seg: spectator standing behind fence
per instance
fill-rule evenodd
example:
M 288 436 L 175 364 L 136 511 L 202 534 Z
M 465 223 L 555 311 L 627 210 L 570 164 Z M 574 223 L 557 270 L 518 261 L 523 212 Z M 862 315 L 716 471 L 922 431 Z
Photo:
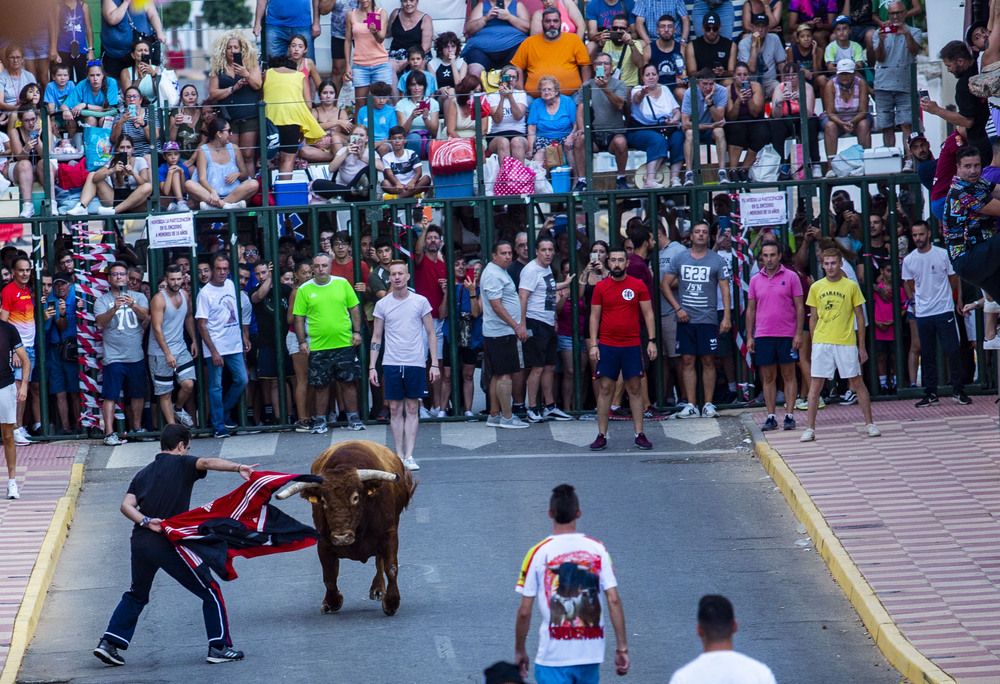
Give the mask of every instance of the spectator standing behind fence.
M 653 446 L 643 433 L 644 407 L 649 399 L 641 382 L 645 377 L 645 362 L 641 338 L 647 337 L 645 353 L 650 361 L 655 360 L 658 346 L 654 332 L 652 336 L 643 334 L 645 329 L 655 331 L 649 288 L 643 281 L 626 273 L 629 257 L 623 248 L 612 248 L 608 255 L 609 277 L 596 284 L 590 304 L 589 335 L 589 356 L 596 365 L 594 377 L 599 379 L 600 391 L 597 400 L 598 435 L 589 448 L 593 451 L 603 450 L 607 445 L 606 437 L 616 381 L 621 378 L 629 396 L 633 425 L 635 432 L 634 443 L 639 449 L 648 450 Z
M 440 229 L 436 226 L 425 223 L 414 246 L 414 287 L 416 292 L 427 298 L 431 306 L 435 327 L 435 337 L 437 345 L 437 358 L 442 358 L 444 350 L 444 342 L 443 327 L 447 324 L 446 317 L 440 316 L 440 307 L 443 300 L 448 277 L 445 259 L 441 256 L 442 240 Z M 448 392 L 438 376 L 437 380 L 429 381 L 431 410 L 421 407 L 421 418 L 444 417 L 443 409 L 447 402 Z
M 429 373 L 432 380 L 439 374 L 439 361 L 430 304 L 425 297 L 410 291 L 407 287 L 410 277 L 409 269 L 404 261 L 394 259 L 389 266 L 390 293 L 376 303 L 369 366 L 369 382 L 378 387 L 380 383 L 376 360 L 383 351 L 383 333 L 385 342 L 381 376 L 386 400 L 390 411 L 390 425 L 397 454 L 407 469 L 413 471 L 420 469 L 413 455 L 419 423 L 420 400 L 428 395 L 425 366 L 426 351 L 423 345 L 414 343 L 423 333 L 428 337 L 431 362 Z
M 150 303 L 151 330 L 148 346 L 149 368 L 153 383 L 153 392 L 157 397 L 166 423 L 180 422 L 186 427 L 193 427 L 193 419 L 183 407 L 192 396 L 196 377 L 195 357 L 199 354 L 193 312 L 187 292 L 182 291 L 183 275 L 179 266 L 171 265 L 166 268 L 166 285 L 155 294 Z M 177 401 L 173 401 L 174 380 L 178 384 Z M 189 347 L 185 337 L 185 332 L 191 341 Z
M 464 26 L 464 35 L 468 37 L 462 56 L 468 64 L 469 73 L 478 77 L 484 72 L 499 68 L 510 62 L 530 30 L 531 21 L 528 9 L 518 0 L 512 0 L 495 4 L 489 0 L 484 0 L 473 6 L 469 13 Z
M 286 389 L 279 383 L 278 370 L 278 353 L 284 353 L 284 349 L 277 345 L 278 331 L 285 329 L 283 325 L 288 313 L 288 300 L 291 294 L 291 287 L 281 283 L 277 283 L 273 275 L 273 264 L 260 260 L 254 266 L 254 274 L 258 283 L 252 291 L 250 296 L 258 326 L 259 345 L 257 356 L 257 374 L 262 386 L 264 401 L 264 424 L 276 424 L 280 421 L 274 419 L 280 414 L 280 400 L 279 393 Z M 273 292 L 274 286 L 279 288 L 277 300 L 277 329 L 275 325 L 275 296 Z
M 957 127 L 943 142 L 936 162 L 932 186 L 930 192 L 930 212 L 940 222 L 944 222 L 944 213 L 946 200 L 952 181 L 956 174 L 957 168 L 956 156 L 959 150 L 967 144 L 966 132 L 963 127 Z
M 47 311 L 45 324 L 46 338 L 47 392 L 55 396 L 61 427 L 57 434 L 62 435 L 76 434 L 76 427 L 79 414 L 79 367 L 77 359 L 77 329 L 76 325 L 77 301 L 71 273 L 60 271 L 53 278 L 53 290 L 45 301 Z
M 484 370 L 489 378 L 489 415 L 486 425 L 501 428 L 518 429 L 529 426 L 512 413 L 512 377 L 521 371 L 522 343 L 528 340 L 528 330 L 522 325 L 521 305 L 517 288 L 507 270 L 513 260 L 513 248 L 507 240 L 499 240 L 493 247 L 490 263 L 486 265 L 481 277 L 481 288 L 483 303 Z
M 937 162 L 932 152 L 927 138 L 920 132 L 912 132 L 909 137 L 907 142 L 909 153 L 913 160 L 916 173 L 920 179 L 921 185 L 929 191 L 933 189 L 935 171 Z
M 582 84 L 590 87 L 591 129 L 591 146 L 593 152 L 607 151 L 615 157 L 617 171 L 616 188 L 620 190 L 628 189 L 627 178 L 628 144 L 624 133 L 627 129 L 624 115 L 629 89 L 625 83 L 612 75 L 613 71 L 611 56 L 605 53 L 599 53 L 594 60 L 595 77 Z M 580 146 L 581 152 L 574 155 L 575 173 L 579 180 L 574 190 L 581 191 L 586 189 L 585 170 L 586 153 L 582 150 L 585 140 L 583 133 L 584 111 L 583 88 L 573 96 L 577 107 L 577 127 L 580 133 L 574 147 Z
M 10 263 L 13 278 L 11 282 L 4 286 L 0 300 L 0 321 L 7 321 L 15 327 L 32 366 L 36 365 L 36 352 L 35 348 L 36 330 L 32 289 L 30 284 L 32 269 L 30 260 L 26 256 L 18 255 Z M 18 446 L 29 445 L 30 441 L 23 420 L 27 397 L 30 393 L 34 408 L 39 400 L 39 390 L 37 382 L 30 382 L 30 368 L 26 369 L 22 368 L 19 359 L 11 358 L 18 394 L 14 440 Z M 35 409 L 36 421 L 39 412 Z
M 530 661 L 525 646 L 536 596 L 541 619 L 534 674 L 535 680 L 541 684 L 572 682 L 596 684 L 604 657 L 604 612 L 601 597 L 603 591 L 617 643 L 614 661 L 617 675 L 627 675 L 630 665 L 624 613 L 610 556 L 602 543 L 575 530 L 581 512 L 578 497 L 572 485 L 562 484 L 553 489 L 548 513 L 553 522 L 553 534 L 531 548 L 525 557 L 515 590 L 522 596 L 517 613 L 515 632 L 515 661 L 522 677 L 527 677 Z M 554 613 L 552 607 L 562 608 L 575 601 L 582 613 L 572 617 L 563 610 Z M 588 626 L 575 626 L 577 616 Z
M 768 31 L 768 17 L 764 14 L 756 14 L 751 17 L 752 31 L 741 39 L 738 46 L 737 57 L 738 61 L 746 63 L 752 78 L 763 86 L 765 97 L 770 97 L 777 84 L 777 70 L 779 65 L 785 62 L 786 58 L 785 50 L 781 38 L 777 35 Z
M 765 96 L 763 86 L 758 82 L 752 80 L 747 63 L 738 62 L 734 71 L 733 81 L 729 86 L 729 97 L 726 109 L 726 136 L 730 168 L 728 175 L 733 182 L 746 182 L 749 178 L 749 172 L 759 152 L 769 141 L 768 128 L 763 120 Z M 741 160 L 745 148 L 747 156 Z
M 876 127 L 882 131 L 884 146 L 895 146 L 895 130 L 897 126 L 901 129 L 903 140 L 907 140 L 913 129 L 912 122 L 910 65 L 915 63 L 917 55 L 921 48 L 922 31 L 904 24 L 905 5 L 897 0 L 888 5 L 888 19 L 872 37 L 876 63 L 874 85 L 874 94 L 876 109 Z M 904 150 L 905 157 L 903 172 L 912 172 L 914 159 Z
M 684 396 L 687 403 L 677 415 L 680 419 L 717 416 L 716 408 L 712 402 L 716 378 L 715 357 L 719 344 L 719 334 L 730 331 L 730 268 L 725 259 L 709 249 L 710 232 L 707 224 L 699 223 L 692 227 L 690 249 L 671 258 L 668 268 L 662 277 L 660 290 L 677 315 L 676 348 L 682 358 Z M 697 378 L 695 364 L 695 356 L 700 358 L 702 366 L 701 374 L 704 403 L 700 413 L 696 405 Z M 718 319 L 716 297 L 720 292 L 723 300 L 722 321 Z M 678 285 L 679 302 L 673 291 L 675 281 Z
M 131 420 L 132 434 L 146 432 L 141 426 L 141 422 L 145 392 L 146 365 L 142 347 L 142 341 L 145 324 L 149 316 L 149 302 L 142 293 L 127 291 L 127 265 L 118 261 L 108 268 L 109 290 L 97 299 L 94 305 L 95 325 L 102 329 L 103 355 L 102 413 L 104 423 L 104 445 L 115 446 L 125 443 L 115 432 L 115 405 L 123 388 L 130 410 L 126 417 Z
M 340 383 L 349 430 L 365 430 L 358 414 L 358 396 L 356 384 L 362 377 L 356 348 L 361 342 L 361 306 L 355 290 L 346 279 L 330 276 L 331 260 L 328 254 L 317 254 L 313 259 L 313 279 L 301 286 L 296 294 L 293 310 L 295 329 L 300 351 L 308 354 L 308 381 L 315 393 L 315 412 L 311 433 L 320 434 L 327 432 L 327 411 L 330 401 L 331 383 Z M 309 338 L 305 338 L 307 322 Z
M 731 40 L 729 36 L 720 34 L 721 21 L 719 15 L 714 11 L 704 15 L 702 30 L 695 39 L 691 40 L 688 46 L 685 60 L 688 77 L 694 78 L 698 72 L 704 69 L 710 69 L 715 78 L 723 79 L 730 76 L 735 65 L 737 54 L 736 44 Z
M 452 370 L 450 349 L 456 348 L 460 371 L 461 406 L 454 404 L 452 415 L 472 417 L 472 406 L 474 391 L 474 375 L 476 368 L 480 366 L 483 358 L 482 307 L 478 284 L 479 275 L 474 268 L 466 269 L 466 262 L 460 250 L 456 250 L 453 259 L 453 277 L 441 305 L 441 312 L 447 314 L 449 298 L 454 296 L 457 316 L 457 339 L 452 339 L 449 325 L 444 326 L 445 352 L 441 360 L 442 374 L 442 383 L 450 395 Z
M 263 83 L 256 47 L 248 41 L 242 31 L 231 31 L 221 36 L 214 45 L 209 70 L 209 97 L 216 101 L 224 112 L 223 116 L 230 124 L 235 142 L 246 168 L 253 169 L 255 164 L 259 131 L 259 114 L 257 105 Z
M 782 265 L 780 246 L 775 243 L 767 243 L 760 249 L 764 268 L 750 279 L 746 316 L 747 344 L 748 353 L 755 354 L 755 364 L 760 369 L 765 403 L 768 414 L 762 430 L 775 430 L 779 427 L 776 419 L 777 371 L 779 367 L 782 375 L 786 411 L 782 426 L 785 431 L 795 429 L 794 406 L 797 395 L 796 368 L 802 343 L 805 314 L 801 282 L 797 274 Z
M 315 39 L 321 35 L 319 0 L 257 0 L 255 10 L 253 33 L 258 39 L 261 35 L 262 27 L 266 25 L 266 41 L 264 51 L 266 59 L 287 54 L 292 37 L 298 34 Z M 313 41 L 309 39 L 307 49 L 308 58 L 315 60 Z
M 699 602 L 696 631 L 703 644 L 703 654 L 676 671 L 671 678 L 669 684 L 775 684 L 775 679 L 770 669 L 764 664 L 733 650 L 733 635 L 739 630 L 732 604 L 726 597 L 719 595 L 704 595 Z
M 671 19 L 670 23 L 676 28 L 677 23 L 681 23 L 681 30 L 678 43 L 687 43 L 691 30 L 691 20 L 684 0 L 637 0 L 632 9 L 635 20 L 635 29 L 637 36 L 647 43 L 653 43 L 653 35 L 660 35 L 659 24 L 668 15 Z
M 113 77 L 121 73 L 123 69 L 132 65 L 130 54 L 136 32 L 149 37 L 155 36 L 161 45 L 167 42 L 155 3 L 146 3 L 142 9 L 134 8 L 132 0 L 102 0 L 101 5 L 102 23 L 100 33 L 100 42 L 102 49 L 101 61 L 106 72 Z M 158 49 L 152 63 L 159 63 Z
M 52 64 L 68 67 L 72 82 L 77 82 L 86 79 L 87 63 L 94 60 L 94 36 L 89 5 L 76 0 L 60 0 L 58 7 L 58 15 L 52 19 L 55 23 L 54 30 L 50 32 L 50 40 L 49 57 Z
M 715 81 L 712 72 L 707 69 L 703 69 L 696 73 L 697 86 L 687 90 L 681 105 L 682 128 L 685 132 L 684 152 L 686 168 L 684 186 L 694 185 L 693 161 L 694 157 L 693 132 L 696 125 L 700 144 L 710 144 L 715 143 L 718 161 L 718 183 L 723 184 L 729 182 L 725 167 L 727 156 L 727 144 L 724 129 L 726 108 L 728 104 L 728 92 L 725 86 Z M 699 118 L 697 124 L 692 121 L 692 93 L 697 93 L 698 111 Z
M 509 62 L 525 72 L 525 90 L 535 98 L 539 95 L 542 78 L 547 76 L 555 79 L 560 86 L 562 94 L 570 95 L 576 92 L 582 83 L 592 77 L 591 60 L 586 48 L 580 37 L 574 34 L 564 34 L 561 30 L 561 19 L 558 9 L 551 8 L 544 11 L 542 18 L 543 34 L 527 37 L 520 45 Z
M 207 386 L 211 424 L 216 438 L 227 438 L 236 427 L 230 416 L 248 382 L 244 353 L 250 349 L 248 334 L 249 319 L 240 320 L 241 304 L 237 297 L 235 284 L 230 278 L 230 260 L 226 254 L 221 252 L 212 257 L 211 264 L 211 281 L 200 288 L 197 300 L 196 315 L 198 330 L 203 343 L 203 358 L 210 361 L 206 366 Z M 228 368 L 231 378 L 231 383 L 224 396 L 222 384 L 223 367 Z
M 908 298 L 915 301 L 914 313 L 920 342 L 922 373 L 925 396 L 914 405 L 919 408 L 937 405 L 938 372 L 937 365 L 937 348 L 940 341 L 942 352 L 948 363 L 953 391 L 952 399 L 961 404 L 971 403 L 963 387 L 959 338 L 956 323 L 956 301 L 961 304 L 961 282 L 953 268 L 947 250 L 932 244 L 930 230 L 925 222 L 917 221 L 910 231 L 917 248 L 903 259 L 901 277 Z
M 668 13 L 660 17 L 656 25 L 656 39 L 650 43 L 650 53 L 648 62 L 656 66 L 658 70 L 658 79 L 660 84 L 668 88 L 676 99 L 682 99 L 687 82 L 684 47 L 685 43 L 679 38 L 675 36 L 676 22 L 673 16 Z
M 529 338 L 524 344 L 524 368 L 529 371 L 526 383 L 527 421 L 536 423 L 551 419 L 564 421 L 573 419 L 555 405 L 554 392 L 554 374 L 557 355 L 557 340 L 555 328 L 555 313 L 561 306 L 565 291 L 570 287 L 574 275 L 557 284 L 551 266 L 555 251 L 555 241 L 545 234 L 536 240 L 536 258 L 527 264 L 521 272 L 518 290 L 522 312 L 520 322 L 528 331 Z M 540 389 L 543 398 L 544 409 L 537 404 Z
M 842 253 L 835 248 L 822 251 L 822 266 L 825 276 L 810 287 L 806 303 L 810 310 L 810 329 L 812 340 L 811 374 L 812 378 L 808 399 L 808 424 L 800 439 L 804 442 L 815 440 L 815 420 L 821 392 L 827 380 L 833 379 L 837 373 L 848 382 L 850 392 L 855 394 L 865 419 L 867 435 L 876 438 L 882 434 L 873 422 L 869 394 L 861 376 L 861 364 L 867 361 L 865 322 L 863 307 L 865 300 L 858 285 L 844 275 Z

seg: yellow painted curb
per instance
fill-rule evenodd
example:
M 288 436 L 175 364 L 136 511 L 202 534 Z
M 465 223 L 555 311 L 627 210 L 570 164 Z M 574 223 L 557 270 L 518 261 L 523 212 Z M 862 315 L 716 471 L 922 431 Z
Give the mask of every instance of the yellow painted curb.
M 815 547 L 827 564 L 832 574 L 858 613 L 875 642 L 892 665 L 911 681 L 923 684 L 955 684 L 955 680 L 918 651 L 902 634 L 861 572 L 856 566 L 798 479 L 779 454 L 769 443 L 757 441 L 755 451 L 765 469 L 773 479 L 800 522 L 804 524 Z
M 75 463 L 72 468 L 70 481 L 64 496 L 60 498 L 41 546 L 14 623 L 10 648 L 0 679 L 0 684 L 14 684 L 26 650 L 38 623 L 48 589 L 74 513 L 77 500 L 82 484 L 84 467 L 83 463 Z

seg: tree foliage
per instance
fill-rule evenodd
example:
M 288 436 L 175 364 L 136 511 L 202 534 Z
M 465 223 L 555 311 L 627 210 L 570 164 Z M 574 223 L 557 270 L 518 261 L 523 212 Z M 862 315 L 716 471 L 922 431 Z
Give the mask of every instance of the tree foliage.
M 174 0 L 162 6 L 162 14 L 161 18 L 164 29 L 180 28 L 189 22 L 191 11 L 191 3 L 187 0 Z
M 217 28 L 238 28 L 252 25 L 254 18 L 253 13 L 243 0 L 206 0 L 202 5 L 202 17 L 206 26 Z

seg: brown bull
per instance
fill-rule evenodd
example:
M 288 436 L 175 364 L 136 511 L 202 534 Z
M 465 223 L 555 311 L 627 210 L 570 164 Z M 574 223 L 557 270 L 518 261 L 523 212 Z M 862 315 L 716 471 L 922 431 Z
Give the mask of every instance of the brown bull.
M 397 582 L 398 523 L 401 512 L 408 506 L 416 486 L 410 473 L 404 468 L 400 459 L 387 447 L 370 441 L 349 441 L 336 444 L 321 454 L 313 463 L 310 473 L 324 477 L 323 483 L 295 483 L 278 494 L 276 498 L 283 499 L 297 492 L 312 503 L 314 524 L 320 536 L 317 546 L 326 592 L 321 608 L 323 613 L 338 611 L 344 602 L 337 586 L 340 558 L 365 562 L 374 555 L 376 561 L 376 573 L 370 589 L 371 600 L 381 600 L 384 613 L 391 616 L 398 610 L 400 598 Z

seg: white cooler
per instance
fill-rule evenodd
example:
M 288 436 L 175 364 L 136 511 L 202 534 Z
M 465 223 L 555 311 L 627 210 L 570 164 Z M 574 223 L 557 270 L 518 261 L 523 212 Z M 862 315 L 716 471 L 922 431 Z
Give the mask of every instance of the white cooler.
M 900 173 L 902 168 L 903 158 L 903 154 L 901 149 L 897 147 L 881 147 L 877 148 L 869 149 L 863 151 L 863 166 L 865 175 L 891 174 Z

